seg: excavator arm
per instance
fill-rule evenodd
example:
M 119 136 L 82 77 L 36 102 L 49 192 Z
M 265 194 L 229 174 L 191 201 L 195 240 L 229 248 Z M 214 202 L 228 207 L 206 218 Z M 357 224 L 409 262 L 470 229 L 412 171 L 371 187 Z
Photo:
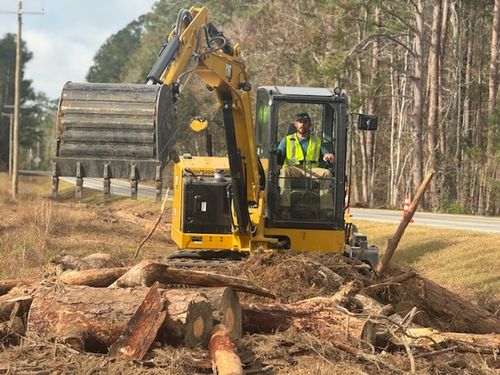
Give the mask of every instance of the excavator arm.
M 159 179 L 158 169 L 163 168 L 166 159 L 173 149 L 177 125 L 174 119 L 173 105 L 192 74 L 197 74 L 216 95 L 223 114 L 229 163 L 234 212 L 237 220 L 236 227 L 242 233 L 247 233 L 258 223 L 252 223 L 249 207 L 256 207 L 262 199 L 261 184 L 263 173 L 257 154 L 252 119 L 250 91 L 251 86 L 247 79 L 245 66 L 241 59 L 238 45 L 231 45 L 228 39 L 209 22 L 207 8 L 194 8 L 180 11 L 175 25 L 148 76 L 146 85 L 78 84 L 68 83 L 63 90 L 58 113 L 58 150 L 53 166 L 53 175 L 75 175 L 79 178 L 92 177 L 117 178 L 127 177 L 136 183 L 138 179 L 153 178 Z
M 209 22 L 207 8 L 193 8 L 188 11 L 183 9 L 179 13 L 174 30 L 170 33 L 168 42 L 163 48 L 147 79 L 149 84 L 160 84 L 172 86 L 176 97 L 192 73 L 196 74 L 204 81 L 208 88 L 216 93 L 218 102 L 222 108 L 232 185 L 233 202 L 239 231 L 246 233 L 252 225 L 248 209 L 250 201 L 253 206 L 258 201 L 260 188 L 259 162 L 257 156 L 252 120 L 250 91 L 251 86 L 247 79 L 245 66 L 240 57 L 239 45 L 232 46 L 228 39 Z

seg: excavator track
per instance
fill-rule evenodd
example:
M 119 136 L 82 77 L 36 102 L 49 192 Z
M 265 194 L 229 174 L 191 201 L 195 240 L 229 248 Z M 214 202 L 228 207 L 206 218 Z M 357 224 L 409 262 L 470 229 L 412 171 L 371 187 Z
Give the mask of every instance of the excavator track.
M 181 250 L 166 257 L 166 263 L 177 268 L 185 268 L 201 270 L 229 270 L 234 269 L 240 266 L 243 259 L 245 259 L 246 255 L 242 253 L 237 253 L 232 251 L 204 250 Z

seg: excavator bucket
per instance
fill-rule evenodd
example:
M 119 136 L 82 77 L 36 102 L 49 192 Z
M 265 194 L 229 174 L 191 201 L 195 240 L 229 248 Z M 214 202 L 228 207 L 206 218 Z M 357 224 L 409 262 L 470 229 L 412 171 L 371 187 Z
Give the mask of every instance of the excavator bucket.
M 162 172 L 176 141 L 177 124 L 173 107 L 172 88 L 163 85 L 83 83 L 68 82 L 63 88 L 58 108 L 56 124 L 56 154 L 52 162 L 52 195 L 57 197 L 58 179 L 61 175 L 76 177 L 76 195 L 80 198 L 84 177 L 98 177 L 104 179 L 104 195 L 109 196 L 110 178 L 130 179 L 132 197 L 137 197 L 137 181 L 148 179 L 156 180 L 157 194 L 161 195 Z

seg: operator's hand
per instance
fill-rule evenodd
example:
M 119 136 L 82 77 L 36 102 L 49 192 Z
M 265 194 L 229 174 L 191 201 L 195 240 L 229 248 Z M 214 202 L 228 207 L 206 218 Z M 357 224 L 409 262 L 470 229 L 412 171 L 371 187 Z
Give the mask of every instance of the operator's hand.
M 334 162 L 334 154 L 332 153 L 325 153 L 323 156 L 323 160 L 327 162 L 332 163 Z

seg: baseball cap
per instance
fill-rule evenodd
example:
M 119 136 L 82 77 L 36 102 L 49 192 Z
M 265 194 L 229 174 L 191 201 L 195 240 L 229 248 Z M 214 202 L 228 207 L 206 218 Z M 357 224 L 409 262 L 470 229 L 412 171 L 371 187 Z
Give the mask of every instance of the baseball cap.
M 296 115 L 295 120 L 301 122 L 309 122 L 312 120 L 307 112 L 302 112 L 297 114 Z

